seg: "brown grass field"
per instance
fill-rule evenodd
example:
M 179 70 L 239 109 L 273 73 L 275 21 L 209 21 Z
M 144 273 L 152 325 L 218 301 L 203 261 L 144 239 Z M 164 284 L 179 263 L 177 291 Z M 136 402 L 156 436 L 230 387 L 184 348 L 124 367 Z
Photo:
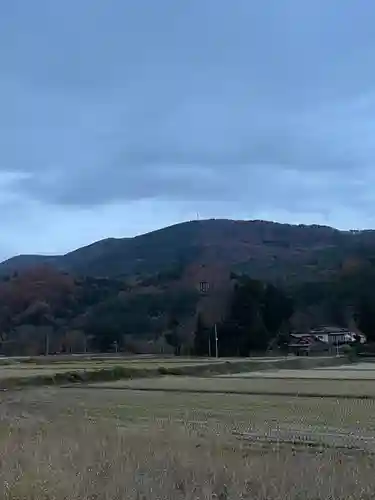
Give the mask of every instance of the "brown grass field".
M 4 486 L 3 499 L 96 499 L 250 499 L 263 500 L 373 499 L 375 490 L 373 471 L 375 456 L 371 441 L 375 436 L 375 410 L 373 401 L 274 397 L 257 396 L 125 391 L 49 388 L 2 393 L 0 412 L 0 481 Z M 306 444 L 304 436 L 316 436 L 316 444 Z M 350 437 L 348 442 L 342 442 L 342 435 Z M 276 433 L 278 441 L 269 438 Z M 361 441 L 361 436 L 365 436 L 367 444 Z
M 232 376 L 228 377 L 180 377 L 170 376 L 147 379 L 121 380 L 94 384 L 90 384 L 91 388 L 131 389 L 135 390 L 152 391 L 216 393 L 231 394 L 252 394 L 296 396 L 304 396 L 317 397 L 321 396 L 357 398 L 375 398 L 375 379 L 339 379 L 303 378 L 303 372 L 300 379 L 292 378 L 284 378 L 281 372 L 280 377 L 269 378 Z
M 66 387 L 42 387 L 0 392 L 0 483 L 3 487 L 1 498 L 12 500 L 113 500 L 205 499 L 246 500 L 373 500 L 375 496 L 375 399 L 354 398 L 360 387 L 370 393 L 371 380 L 316 380 L 281 379 L 274 378 L 206 377 L 165 377 Z M 282 388 L 291 383 L 300 395 L 290 396 Z M 248 386 L 258 382 L 259 395 L 247 394 Z M 370 364 L 363 372 L 365 378 L 371 370 Z M 323 397 L 313 397 L 313 391 L 320 393 Z M 309 389 L 308 398 L 301 395 Z M 336 391 L 340 398 L 330 394 Z
M 307 368 L 337 365 L 342 362 L 342 359 L 325 357 L 317 358 L 273 358 L 219 359 L 211 358 L 207 359 L 191 358 L 114 356 L 102 358 L 64 355 L 62 356 L 42 356 L 34 358 L 0 358 L 0 389 L 8 389 L 18 387 L 46 385 L 60 385 L 71 383 L 110 381 L 123 379 L 146 378 L 155 377 L 159 375 L 198 375 L 202 376 L 264 370 Z
M 9 376 L 19 376 L 24 377 L 30 375 L 35 375 L 49 373 L 54 373 L 77 370 L 77 371 L 107 368 L 119 366 L 138 369 L 151 369 L 161 367 L 173 368 L 177 367 L 211 365 L 222 364 L 229 360 L 231 364 L 245 363 L 251 368 L 252 360 L 240 358 L 227 360 L 222 358 L 192 358 L 158 357 L 140 357 L 130 356 L 124 357 L 92 358 L 81 358 L 73 356 L 57 357 L 55 361 L 52 356 L 46 357 L 40 356 L 33 358 L 0 358 L 0 378 L 5 378 Z M 256 358 L 252 363 L 272 362 L 276 363 L 276 367 L 279 361 L 283 362 L 286 358 Z
M 90 361 L 85 361 L 82 362 L 53 363 L 44 365 L 38 364 L 19 364 L 0 367 L 0 379 L 5 379 L 11 377 L 28 377 L 38 375 L 42 375 L 75 371 L 99 370 L 105 368 L 111 368 L 119 366 L 124 366 L 129 368 L 140 369 L 158 368 L 160 366 L 174 367 L 189 366 L 199 366 L 207 363 L 198 361 L 189 363 L 165 362 L 160 361 L 158 362 L 139 361 L 135 362 L 125 361 L 121 362 L 105 361 L 100 362 Z

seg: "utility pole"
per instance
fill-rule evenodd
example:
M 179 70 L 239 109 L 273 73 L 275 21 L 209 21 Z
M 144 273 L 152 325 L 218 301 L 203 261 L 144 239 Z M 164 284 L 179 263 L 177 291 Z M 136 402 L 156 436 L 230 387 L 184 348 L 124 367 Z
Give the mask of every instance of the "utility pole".
M 211 357 L 211 329 L 209 329 L 208 334 L 208 349 L 209 357 Z
M 217 329 L 217 325 L 216 322 L 214 326 L 215 338 L 215 350 L 216 358 L 218 358 L 218 340 Z
M 49 354 L 49 331 L 46 331 L 46 335 L 45 350 L 45 355 L 48 356 Z

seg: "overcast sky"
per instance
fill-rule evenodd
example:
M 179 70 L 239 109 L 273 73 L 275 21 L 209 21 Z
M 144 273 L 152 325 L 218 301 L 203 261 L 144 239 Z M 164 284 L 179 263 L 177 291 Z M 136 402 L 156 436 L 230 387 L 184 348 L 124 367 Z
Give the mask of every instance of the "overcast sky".
M 341 228 L 375 227 L 375 0 L 23 0 L 2 1 L 0 5 L 0 259 L 19 253 L 61 253 L 101 238 L 129 236 L 192 218 L 220 217 L 275 220 L 283 222 L 328 224 Z

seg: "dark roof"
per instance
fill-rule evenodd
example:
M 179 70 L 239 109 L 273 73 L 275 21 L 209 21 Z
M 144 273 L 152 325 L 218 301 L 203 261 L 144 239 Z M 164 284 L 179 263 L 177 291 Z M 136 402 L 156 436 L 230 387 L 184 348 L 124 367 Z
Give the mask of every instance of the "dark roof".
M 292 342 L 289 343 L 289 346 L 308 346 L 320 344 L 325 344 L 325 343 L 314 335 L 309 334 L 303 335 L 296 335 L 292 334 L 290 335 Z
M 346 333 L 350 333 L 348 329 L 348 328 L 341 327 L 335 326 L 320 326 L 322 327 L 317 327 L 310 330 L 311 332 L 315 333 L 334 334 Z
M 310 337 L 312 334 L 308 332 L 302 333 L 297 332 L 295 333 L 291 333 L 290 336 L 294 338 L 299 338 Z
M 314 336 L 310 335 L 303 336 L 299 337 L 296 337 L 292 335 L 291 336 L 293 339 L 295 345 L 308 345 L 313 343 L 317 341 L 317 340 Z

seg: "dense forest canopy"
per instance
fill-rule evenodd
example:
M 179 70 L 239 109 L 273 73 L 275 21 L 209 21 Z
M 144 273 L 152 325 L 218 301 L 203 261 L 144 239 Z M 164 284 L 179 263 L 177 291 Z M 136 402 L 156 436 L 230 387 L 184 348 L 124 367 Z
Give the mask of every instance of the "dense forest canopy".
M 47 267 L 6 277 L 0 285 L 0 311 L 1 353 L 6 354 L 38 354 L 58 352 L 109 351 L 115 348 L 136 352 L 168 352 L 207 355 L 215 350 L 213 330 L 214 324 L 205 318 L 204 298 L 197 287 L 184 286 L 178 281 L 171 281 L 167 287 L 164 274 L 131 283 L 123 279 L 77 278 Z M 276 338 L 295 330 L 303 331 L 320 324 L 347 326 L 353 324 L 371 340 L 375 340 L 375 294 L 374 290 L 375 266 L 371 265 L 340 273 L 330 281 L 303 283 L 286 287 L 282 287 L 243 275 L 232 274 L 227 297 L 225 313 L 216 323 L 219 353 L 228 356 L 244 356 L 254 351 L 265 351 Z M 214 290 L 210 301 L 216 301 Z

